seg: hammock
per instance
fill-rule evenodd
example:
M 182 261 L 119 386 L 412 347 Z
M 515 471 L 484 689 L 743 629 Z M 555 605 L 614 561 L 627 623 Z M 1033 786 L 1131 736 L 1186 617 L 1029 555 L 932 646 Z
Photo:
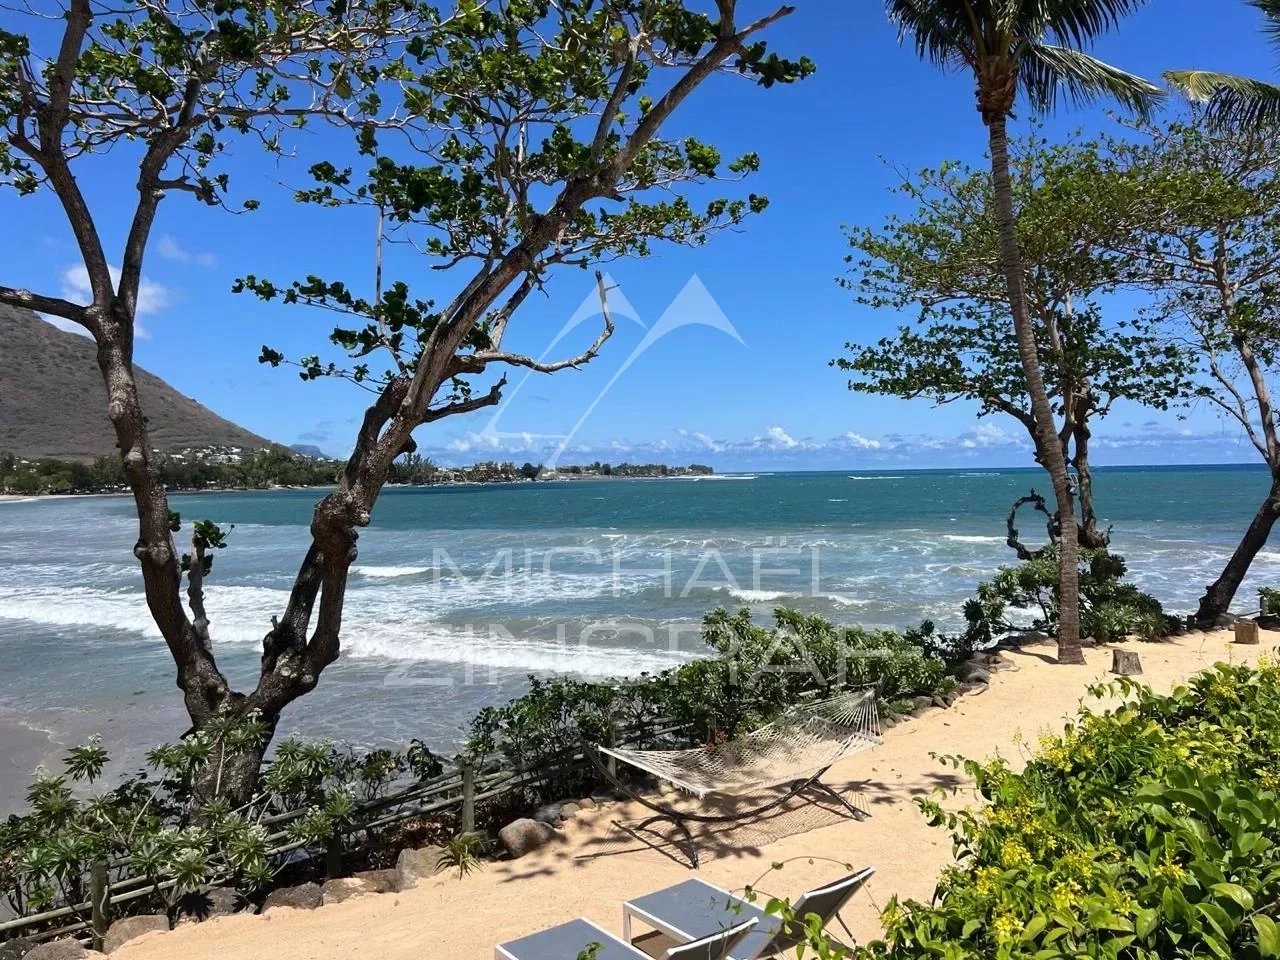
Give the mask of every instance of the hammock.
M 791 707 L 770 724 L 742 738 L 705 747 L 671 751 L 639 750 L 597 747 L 600 752 L 616 758 L 700 798 L 712 793 L 740 794 L 803 779 L 846 758 L 881 743 L 874 688 L 862 688 L 832 699 Z
M 866 815 L 820 780 L 830 765 L 882 743 L 876 704 L 876 687 L 866 687 L 826 700 L 792 706 L 770 724 L 739 739 L 699 748 L 666 751 L 611 748 L 586 744 L 586 756 L 606 779 L 657 814 L 632 828 L 616 824 L 636 836 L 656 820 L 670 820 L 684 836 L 692 866 L 699 867 L 697 848 L 686 822 L 721 823 L 742 820 L 775 808 L 808 789 L 816 789 L 860 819 Z M 754 807 L 718 814 L 682 810 L 647 797 L 618 778 L 602 754 L 649 773 L 701 799 L 710 794 L 740 795 L 786 784 L 783 794 Z

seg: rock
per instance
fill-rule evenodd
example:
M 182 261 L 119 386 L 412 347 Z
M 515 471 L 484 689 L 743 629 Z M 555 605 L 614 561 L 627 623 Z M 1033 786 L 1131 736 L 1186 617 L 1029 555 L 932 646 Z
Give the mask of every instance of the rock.
M 321 887 L 321 896 L 323 905 L 330 905 L 343 902 L 354 897 L 374 892 L 366 881 L 357 877 L 327 880 Z
M 880 725 L 882 732 L 892 728 L 897 725 L 898 721 L 896 717 L 891 715 L 887 715 L 880 718 Z
M 534 819 L 522 818 L 514 821 L 501 829 L 498 835 L 501 842 L 508 853 L 513 859 L 517 859 L 546 844 L 555 836 L 555 832 L 548 823 Z
M 909 711 L 911 716 L 918 718 L 929 712 L 933 705 L 932 701 L 932 697 L 924 696 L 918 696 L 913 699 L 914 706 Z
M 313 882 L 309 882 L 296 886 L 279 888 L 269 893 L 263 902 L 260 912 L 265 913 L 269 910 L 277 908 L 286 908 L 310 910 L 315 909 L 323 904 L 321 886 Z
M 959 697 L 959 693 L 954 688 L 941 696 L 942 701 L 949 707 L 955 703 Z
M 231 915 L 247 908 L 247 901 L 235 888 L 213 888 L 203 892 L 187 894 L 178 901 L 178 922 L 200 922 L 215 917 Z
M 575 817 L 581 809 L 577 802 L 566 802 L 561 808 L 561 815 L 563 819 L 569 819 Z
M 959 695 L 976 695 L 986 692 L 989 684 L 985 682 L 967 681 L 959 684 L 956 689 Z
M 1014 663 L 1001 657 L 992 660 L 988 667 L 991 672 L 1005 671 L 1015 671 L 1020 668 Z
M 86 948 L 77 940 L 70 938 L 64 938 L 40 944 L 25 954 L 24 960 L 85 960 L 102 957 L 104 954 Z
M 930 698 L 931 704 L 937 708 L 944 709 L 950 705 L 948 701 L 942 695 L 936 695 Z
M 596 808 L 598 804 L 592 797 L 584 797 L 577 802 L 580 809 L 587 810 Z
M 561 804 L 557 803 L 543 805 L 538 808 L 533 815 L 532 819 L 538 821 L 555 826 L 562 819 Z
M 444 848 L 437 846 L 428 846 L 420 848 L 407 848 L 401 851 L 398 857 L 395 870 L 396 875 L 395 890 L 402 891 L 413 888 L 421 878 L 433 876 L 441 870 L 440 859 Z
M 37 946 L 34 942 L 25 938 L 17 938 L 0 942 L 0 960 L 22 960 Z
M 356 872 L 352 877 L 365 883 L 367 887 L 367 892 L 378 893 L 395 892 L 398 873 L 394 867 L 386 869 L 363 871 Z
M 964 683 L 989 683 L 991 675 L 990 671 L 984 667 L 971 663 L 966 663 L 961 665 L 958 672 L 960 680 Z
M 110 954 L 127 942 L 143 935 L 155 932 L 166 932 L 171 928 L 167 916 L 156 914 L 125 917 L 113 922 L 108 929 L 104 941 L 104 952 Z

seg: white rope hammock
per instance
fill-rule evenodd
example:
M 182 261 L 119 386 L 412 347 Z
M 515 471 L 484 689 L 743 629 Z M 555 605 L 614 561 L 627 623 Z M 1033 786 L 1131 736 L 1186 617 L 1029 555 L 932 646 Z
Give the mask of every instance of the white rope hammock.
M 862 688 L 831 699 L 792 706 L 767 726 L 737 739 L 709 746 L 673 751 L 643 750 L 597 747 L 600 753 L 607 754 L 701 798 L 711 793 L 741 794 L 810 777 L 846 758 L 882 743 L 874 688 Z

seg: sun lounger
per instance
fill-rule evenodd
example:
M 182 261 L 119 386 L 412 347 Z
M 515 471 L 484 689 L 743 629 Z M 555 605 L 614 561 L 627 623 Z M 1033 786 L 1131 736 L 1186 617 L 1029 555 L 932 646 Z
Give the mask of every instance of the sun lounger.
M 781 919 L 702 880 L 695 878 L 625 903 L 623 907 L 623 937 L 630 944 L 632 919 L 637 919 L 680 943 L 692 942 L 750 919 L 758 921 L 755 927 L 731 949 L 734 960 L 753 960 L 778 954 L 793 947 L 805 937 L 801 924 L 792 924 L 789 931 Z M 869 866 L 836 882 L 805 892 L 792 906 L 797 919 L 816 913 L 825 926 L 876 871 Z
M 577 960 L 581 956 L 597 960 L 652 960 L 647 955 L 588 920 L 578 919 L 495 947 L 495 960 Z M 755 918 L 737 918 L 732 926 L 722 926 L 706 937 L 683 942 L 666 951 L 660 960 L 727 960 L 731 950 L 758 922 Z

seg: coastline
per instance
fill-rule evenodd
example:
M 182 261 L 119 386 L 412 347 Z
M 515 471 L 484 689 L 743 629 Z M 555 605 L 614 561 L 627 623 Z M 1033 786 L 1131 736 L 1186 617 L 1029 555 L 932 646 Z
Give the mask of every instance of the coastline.
M 25 808 L 25 796 L 35 770 L 40 764 L 48 765 L 57 759 L 62 748 L 50 732 L 36 727 L 14 715 L 0 713 L 0 819 Z

